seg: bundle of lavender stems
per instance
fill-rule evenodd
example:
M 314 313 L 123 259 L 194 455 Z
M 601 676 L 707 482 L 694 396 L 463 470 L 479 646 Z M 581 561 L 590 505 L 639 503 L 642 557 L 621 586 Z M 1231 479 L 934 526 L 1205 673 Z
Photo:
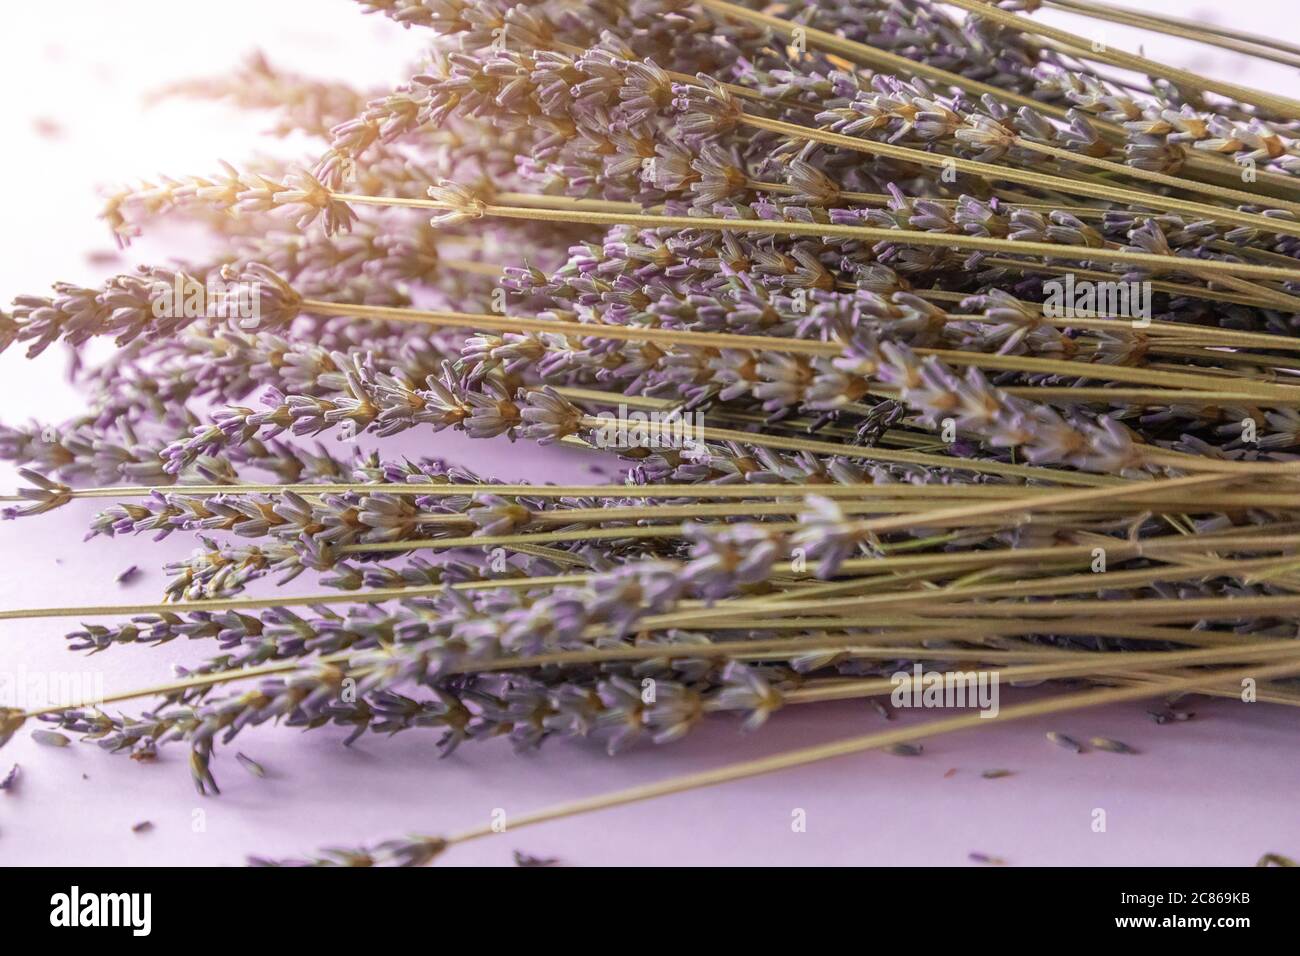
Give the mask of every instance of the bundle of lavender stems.
M 1300 704 L 1300 100 L 1195 75 L 1042 23 L 1033 3 L 966 0 L 525 0 L 362 0 L 358 6 L 427 35 L 429 55 L 406 84 L 381 94 L 279 71 L 268 59 L 169 91 L 275 111 L 279 131 L 318 138 L 316 156 L 128 185 L 113 195 L 104 216 L 122 243 L 161 221 L 199 223 L 215 238 L 209 256 L 19 298 L 0 317 L 0 350 L 113 340 L 112 357 L 77 368 L 87 410 L 75 420 L 0 427 L 0 452 L 26 479 L 4 514 L 27 522 L 80 497 L 103 499 L 91 536 L 194 536 L 194 556 L 172 564 L 158 605 L 6 611 L 0 617 L 77 617 L 72 651 L 205 640 L 211 657 L 168 685 L 71 706 L 0 710 L 0 741 L 34 727 L 141 758 L 184 747 L 200 793 L 218 793 L 214 761 L 250 725 L 433 735 L 441 753 L 505 735 L 522 751 L 559 736 L 592 737 L 613 752 L 646 742 L 669 746 L 703 721 L 729 718 L 751 731 L 786 707 L 889 699 L 896 671 L 985 671 L 1042 688 L 989 720 L 966 711 L 538 811 L 509 822 L 522 826 L 873 749 L 906 748 L 936 734 L 1111 703 L 1201 695 Z M 612 462 L 620 480 L 588 485 L 507 484 L 438 458 L 439 432 L 557 446 Z M 1300 51 L 1282 42 L 1064 0 L 1055 6 L 1297 65 Z M 424 863 L 494 827 L 404 837 L 286 862 L 323 864 Z M 428 455 L 385 455 L 383 440 L 401 434 Z

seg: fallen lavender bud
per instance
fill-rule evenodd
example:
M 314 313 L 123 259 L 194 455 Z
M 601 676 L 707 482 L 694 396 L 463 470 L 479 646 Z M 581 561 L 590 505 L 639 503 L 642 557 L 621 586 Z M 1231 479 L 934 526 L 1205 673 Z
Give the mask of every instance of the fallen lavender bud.
M 547 858 L 534 856 L 519 850 L 513 850 L 513 858 L 517 866 L 526 868 L 537 867 L 549 867 L 559 865 L 559 858 Z
M 1113 753 L 1126 754 L 1135 754 L 1139 752 L 1123 742 L 1103 737 L 1094 737 L 1089 740 L 1089 744 L 1096 749 Z
M 1077 754 L 1084 752 L 1084 746 L 1078 741 L 1073 738 L 1058 732 L 1049 732 L 1045 735 L 1049 741 L 1065 749 L 1067 749 Z

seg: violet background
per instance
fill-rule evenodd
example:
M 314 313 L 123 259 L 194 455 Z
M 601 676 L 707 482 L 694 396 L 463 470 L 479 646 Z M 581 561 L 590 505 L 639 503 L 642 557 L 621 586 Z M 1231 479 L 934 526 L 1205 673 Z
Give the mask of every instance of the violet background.
M 1299 856 L 1300 716 L 1285 707 L 1198 701 L 1196 720 L 1157 727 L 1138 704 L 984 728 L 927 741 L 919 759 L 869 753 L 495 836 L 451 850 L 444 864 L 510 865 L 513 849 L 574 864 L 966 864 L 976 850 L 1021 865 L 1247 865 L 1267 851 Z M 512 815 L 551 804 L 882 728 L 884 720 L 862 702 L 786 708 L 758 734 L 740 735 L 735 722 L 715 718 L 677 744 L 607 757 L 598 743 L 552 740 L 537 754 L 518 757 L 504 740 L 465 746 L 449 759 L 438 760 L 430 733 L 415 731 L 341 747 L 342 732 L 253 729 L 219 752 L 214 768 L 224 793 L 203 799 L 192 789 L 183 747 L 164 748 L 156 765 L 142 764 L 80 744 L 61 750 L 37 746 L 25 728 L 0 754 L 0 776 L 16 761 L 23 773 L 15 792 L 0 795 L 0 865 L 240 864 L 246 854 L 289 855 L 408 833 L 446 833 L 481 824 L 496 807 Z M 145 94 L 171 81 L 219 72 L 261 47 L 275 65 L 380 86 L 396 83 L 419 54 L 422 37 L 340 0 L 227 0 L 221 4 L 63 0 L 57 4 L 4 4 L 0 11 L 0 114 L 5 120 L 0 302 L 60 279 L 86 283 L 194 248 L 195 237 L 167 228 L 151 230 L 114 263 L 88 256 L 113 250 L 96 189 L 142 176 L 209 172 L 219 157 L 242 163 L 254 152 L 314 155 L 314 143 L 259 137 L 271 120 L 212 103 L 172 100 L 145 106 Z M 162 564 L 191 550 L 193 539 L 79 541 L 100 502 L 78 502 L 51 515 L 0 524 L 0 608 L 157 600 L 163 581 Z M 93 657 L 73 656 L 62 645 L 74 619 L 0 622 L 0 670 L 13 674 L 99 672 L 106 693 L 168 680 L 173 666 L 206 656 L 202 645 L 117 649 Z M 590 460 L 570 452 L 441 435 L 385 447 L 443 456 L 506 480 L 591 481 Z M 62 421 L 82 407 L 63 377 L 67 356 L 56 347 L 34 362 L 14 349 L 0 357 L 0 420 Z M 1107 43 L 1236 81 L 1289 93 L 1296 82 L 1291 70 L 1221 51 L 1104 24 Z M 1289 2 L 1256 2 L 1231 7 L 1232 26 L 1269 34 L 1294 21 Z M 1141 755 L 1071 754 L 1044 741 L 1048 730 L 1121 738 Z M 1128 5 L 1222 24 L 1227 7 L 1130 0 Z M 263 764 L 269 776 L 255 779 L 233 760 L 237 749 Z M 1084 33 L 1090 21 L 1048 11 L 1038 15 Z M 114 578 L 133 563 L 146 573 L 124 588 Z M 1107 811 L 1107 833 L 1091 832 L 1093 808 Z M 807 811 L 807 833 L 791 832 L 795 808 Z M 1035 693 L 1003 688 L 1003 707 Z M 1010 778 L 981 779 L 989 767 L 1014 770 Z M 12 470 L 0 464 L 0 489 L 14 484 Z M 194 833 L 192 820 L 202 810 L 207 830 Z M 133 834 L 133 823 L 152 821 L 152 832 Z M 901 712 L 902 723 L 931 717 Z

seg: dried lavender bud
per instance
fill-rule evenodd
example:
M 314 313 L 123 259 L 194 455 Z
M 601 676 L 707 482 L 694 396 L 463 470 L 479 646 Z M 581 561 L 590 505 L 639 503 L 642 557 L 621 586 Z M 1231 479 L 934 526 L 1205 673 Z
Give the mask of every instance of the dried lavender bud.
M 1073 738 L 1063 734 L 1053 731 L 1046 734 L 1047 739 L 1058 746 L 1070 750 L 1076 754 L 1083 753 L 1084 749 L 1083 745 Z
M 897 743 L 885 748 L 887 753 L 900 756 L 919 756 L 923 751 L 923 747 L 920 745 L 904 743 Z
M 549 867 L 559 865 L 559 858 L 552 858 L 536 857 L 518 850 L 513 850 L 513 858 L 517 866 L 524 867 Z
M 1157 710 L 1153 709 L 1147 711 L 1148 716 L 1156 723 L 1161 725 L 1172 722 L 1182 722 L 1193 719 L 1196 715 L 1192 712 L 1175 710 L 1171 708 L 1165 708 Z
M 391 865 L 400 866 L 423 866 L 431 862 L 447 849 L 447 842 L 441 838 L 414 836 L 384 842 L 371 849 L 359 848 L 354 849 L 336 848 L 327 851 L 320 857 L 301 860 L 274 860 L 258 857 L 248 857 L 249 866 L 300 866 L 323 867 Z
M 1097 749 L 1113 753 L 1128 754 L 1135 754 L 1139 751 L 1122 742 L 1108 738 L 1100 737 L 1094 737 L 1089 740 L 1089 744 L 1093 747 Z
M 289 218 L 301 232 L 319 219 L 326 234 L 348 231 L 356 216 L 345 203 L 333 199 L 329 190 L 316 176 L 305 170 L 297 170 L 282 179 L 251 173 L 242 174 L 224 162 L 222 174 L 211 178 L 191 177 L 180 181 L 167 179 L 160 185 L 146 183 L 136 190 L 122 190 L 111 197 L 102 217 L 109 222 L 120 244 L 125 245 L 138 233 L 140 219 L 179 207 L 198 205 L 244 214 L 275 213 Z
M 32 739 L 45 746 L 60 747 L 65 747 L 70 745 L 71 741 L 67 736 L 57 732 L 45 730 L 37 730 L 32 732 Z
M 238 762 L 252 775 L 258 777 L 265 777 L 266 773 L 263 767 L 255 761 L 245 755 L 241 752 L 237 752 L 235 756 Z
M 61 483 L 52 481 L 28 469 L 19 468 L 19 475 L 36 486 L 35 488 L 24 488 L 19 490 L 18 497 L 35 503 L 21 508 L 10 507 L 0 510 L 0 515 L 7 519 L 40 514 L 61 506 L 71 500 L 71 488 Z
M 0 791 L 7 792 L 15 792 L 17 783 L 20 775 L 20 766 L 15 762 L 3 779 L 0 779 Z

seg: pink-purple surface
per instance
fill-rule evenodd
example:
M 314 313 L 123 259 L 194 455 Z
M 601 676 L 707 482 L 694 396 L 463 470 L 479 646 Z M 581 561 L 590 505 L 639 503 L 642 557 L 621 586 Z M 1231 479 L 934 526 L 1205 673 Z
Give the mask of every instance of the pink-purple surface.
M 1205 701 L 1192 722 L 1156 726 L 1138 704 L 1018 724 L 994 725 L 929 741 L 918 759 L 871 753 L 505 834 L 459 847 L 444 858 L 447 864 L 509 865 L 514 849 L 578 864 L 966 864 L 971 851 L 1002 857 L 1014 865 L 1251 864 L 1265 851 L 1300 855 L 1300 747 L 1296 712 L 1268 705 Z M 884 721 L 863 703 L 787 707 L 759 733 L 742 737 L 734 723 L 717 719 L 674 746 L 643 747 L 611 760 L 596 743 L 548 742 L 537 755 L 518 757 L 504 741 L 468 746 L 440 761 L 426 732 L 366 738 L 346 750 L 337 731 L 250 730 L 216 760 L 222 796 L 197 797 L 179 747 L 151 765 L 104 754 L 92 746 L 42 748 L 23 730 L 0 754 L 0 775 L 15 761 L 24 769 L 16 792 L 0 795 L 0 864 L 239 864 L 247 853 L 286 855 L 413 832 L 441 833 L 479 825 L 498 807 L 512 815 L 562 801 L 878 729 Z M 97 214 L 96 187 L 161 172 L 201 173 L 262 148 L 294 156 L 312 144 L 258 140 L 266 116 L 243 116 L 217 104 L 168 101 L 145 107 L 144 93 L 177 79 L 220 71 L 257 46 L 279 64 L 371 84 L 392 84 L 419 51 L 419 34 L 361 14 L 345 0 L 201 3 L 63 1 L 56 6 L 5 4 L 0 17 L 0 110 L 5 119 L 5 222 L 0 259 L 0 301 L 59 279 L 84 282 L 167 255 L 188 238 L 165 231 L 134 246 L 116 264 L 87 256 L 113 247 Z M 0 525 L 0 608 L 155 600 L 163 580 L 161 564 L 190 550 L 192 541 L 80 540 L 97 503 L 79 502 L 52 515 Z M 0 670 L 15 676 L 101 672 L 106 694 L 169 679 L 172 665 L 199 660 L 203 647 L 123 648 L 86 659 L 66 652 L 63 638 L 74 620 L 0 622 Z M 399 447 L 446 457 L 506 479 L 595 481 L 586 460 L 564 452 L 439 436 Z M 0 419 L 58 421 L 79 410 L 57 350 L 32 363 L 13 350 L 0 357 Z M 1292 92 L 1291 72 L 1163 38 L 1145 37 L 1145 53 L 1241 82 Z M 1047 730 L 1116 737 L 1140 749 L 1140 755 L 1072 754 L 1044 741 Z M 1233 9 L 1233 26 L 1270 33 L 1289 4 L 1256 2 Z M 1217 14 L 1165 0 L 1139 5 L 1208 21 Z M 262 763 L 268 776 L 255 779 L 235 762 L 235 749 Z M 1136 50 L 1132 32 L 1107 26 L 1107 43 Z M 145 573 L 125 588 L 114 577 L 133 563 Z M 1093 832 L 1094 810 L 1106 810 L 1106 832 Z M 794 810 L 806 811 L 806 833 L 791 828 Z M 1009 778 L 981 779 L 990 767 L 1015 771 Z M 1055 16 L 1076 31 L 1087 21 Z M 1003 705 L 1034 693 L 1009 691 Z

